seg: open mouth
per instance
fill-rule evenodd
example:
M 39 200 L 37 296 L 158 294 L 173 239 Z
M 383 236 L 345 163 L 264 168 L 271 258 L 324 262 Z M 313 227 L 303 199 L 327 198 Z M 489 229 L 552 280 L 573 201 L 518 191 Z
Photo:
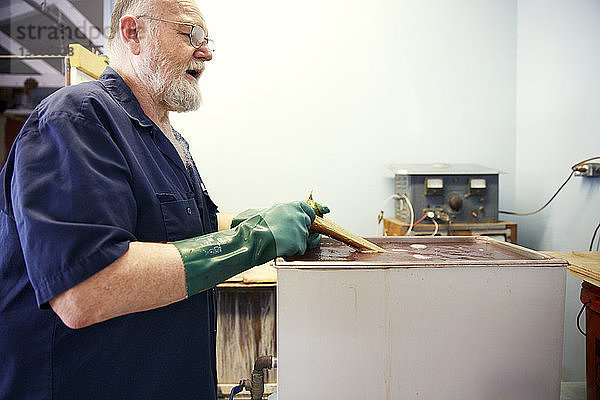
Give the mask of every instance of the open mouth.
M 194 78 L 196 79 L 200 76 L 201 72 L 202 71 L 191 69 L 187 70 L 186 69 L 186 73 L 190 75 Z

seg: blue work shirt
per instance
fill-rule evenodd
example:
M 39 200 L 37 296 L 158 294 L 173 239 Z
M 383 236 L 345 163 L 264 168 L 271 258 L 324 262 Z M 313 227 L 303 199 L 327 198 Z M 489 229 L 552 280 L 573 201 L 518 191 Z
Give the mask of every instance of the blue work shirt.
M 125 253 L 131 241 L 168 242 L 213 232 L 217 229 L 216 207 L 209 197 L 193 162 L 186 167 L 172 144 L 143 111 L 130 89 L 114 70 L 107 68 L 99 80 L 61 89 L 43 101 L 35 109 L 16 139 L 0 177 L 0 399 L 210 399 L 216 397 L 215 333 L 216 323 L 214 288 L 166 307 L 122 316 L 78 330 L 69 329 L 48 306 L 49 300 L 100 271 Z

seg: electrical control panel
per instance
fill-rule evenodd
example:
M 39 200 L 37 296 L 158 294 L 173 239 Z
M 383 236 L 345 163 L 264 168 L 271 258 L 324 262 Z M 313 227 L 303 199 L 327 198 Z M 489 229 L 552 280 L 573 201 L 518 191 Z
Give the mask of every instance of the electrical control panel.
M 391 164 L 387 166 L 395 175 L 395 190 L 398 195 L 396 199 L 395 217 L 410 224 L 410 210 L 409 202 L 413 206 L 415 220 L 428 213 L 433 212 L 437 220 L 444 222 L 469 223 L 489 223 L 498 221 L 498 191 L 499 171 L 472 164 Z
M 588 163 L 581 165 L 575 172 L 576 177 L 577 176 L 590 177 L 599 177 L 600 175 L 600 163 Z

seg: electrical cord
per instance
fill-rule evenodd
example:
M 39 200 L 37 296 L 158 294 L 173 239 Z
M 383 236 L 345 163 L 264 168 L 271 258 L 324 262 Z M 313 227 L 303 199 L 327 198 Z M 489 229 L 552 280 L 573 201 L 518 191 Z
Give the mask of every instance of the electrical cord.
M 424 214 L 426 215 L 422 215 L 424 216 L 422 217 L 413 224 L 413 226 L 415 226 L 421 222 L 426 218 L 427 218 L 427 214 Z
M 383 202 L 382 207 L 379 214 L 378 215 L 378 219 L 377 226 L 375 231 L 377 236 L 379 230 L 379 223 L 380 225 L 383 220 L 384 214 L 384 209 L 387 203 L 392 199 L 397 199 L 397 200 L 401 198 L 401 196 L 397 194 L 394 194 L 390 196 Z M 384 228 L 382 228 L 382 235 L 384 235 L 385 231 L 384 233 Z
M 585 309 L 587 304 L 591 303 L 591 300 L 588 300 L 588 301 L 584 303 L 578 314 L 577 319 L 577 327 L 581 334 L 587 337 L 586 332 L 585 332 L 581 329 L 580 324 L 580 318 L 582 313 Z
M 409 206 L 410 216 L 410 225 L 408 230 L 406 231 L 405 236 L 409 236 L 414 226 L 414 209 L 412 204 L 410 200 L 406 194 L 399 196 L 404 199 L 408 205 Z
M 589 251 L 592 251 L 594 242 L 599 229 L 600 229 L 600 222 L 595 229 L 589 246 Z
M 412 224 L 413 228 L 428 217 L 431 220 L 435 227 L 435 229 L 431 236 L 436 236 L 439 231 L 439 225 L 437 221 L 435 220 L 435 216 L 433 212 L 429 212 L 425 214 L 422 217 Z
M 384 214 L 384 210 L 383 209 L 389 200 L 394 199 L 400 200 L 400 199 L 404 200 L 407 204 L 409 208 L 410 216 L 410 224 L 409 228 L 405 234 L 407 237 L 411 232 L 415 224 L 414 221 L 415 216 L 414 211 L 412 204 L 410 200 L 406 194 L 399 195 L 397 194 L 393 194 L 386 199 L 383 204 L 382 209 L 378 215 L 378 226 L 382 222 Z M 377 226 L 376 233 L 379 229 Z
M 584 168 L 583 170 L 579 169 L 580 166 L 594 160 L 599 159 L 600 159 L 600 156 L 595 156 L 597 157 L 592 157 L 585 160 L 579 162 L 571 167 L 571 169 L 576 170 L 582 172 L 586 170 Z
M 565 181 L 548 201 L 540 208 L 534 211 L 525 213 L 520 213 L 516 212 L 499 210 L 498 212 L 500 213 L 513 215 L 520 216 L 527 216 L 535 214 L 543 210 L 554 199 L 571 178 L 574 175 L 575 171 L 573 170 L 569 176 Z
M 519 216 L 527 216 L 535 214 L 541 211 L 549 205 L 552 201 L 569 181 L 571 179 L 575 172 L 583 172 L 587 169 L 580 167 L 584 164 L 588 163 L 588 162 L 596 159 L 600 159 L 600 155 L 596 157 L 593 157 L 579 162 L 571 167 L 571 172 L 569 176 L 553 195 L 543 206 L 536 210 L 531 212 L 524 213 L 520 213 L 511 211 L 507 211 L 499 210 L 499 213 L 507 214 Z
M 435 226 L 435 229 L 432 235 L 430 236 L 436 236 L 439 231 L 439 225 L 435 219 L 436 218 L 431 218 L 431 219 Z

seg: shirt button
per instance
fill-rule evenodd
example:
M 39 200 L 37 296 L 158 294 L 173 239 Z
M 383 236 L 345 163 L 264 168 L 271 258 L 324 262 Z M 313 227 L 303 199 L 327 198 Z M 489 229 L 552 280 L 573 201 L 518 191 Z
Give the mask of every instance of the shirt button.
M 192 215 L 192 211 L 190 207 L 188 207 L 186 208 L 186 212 L 188 215 Z

